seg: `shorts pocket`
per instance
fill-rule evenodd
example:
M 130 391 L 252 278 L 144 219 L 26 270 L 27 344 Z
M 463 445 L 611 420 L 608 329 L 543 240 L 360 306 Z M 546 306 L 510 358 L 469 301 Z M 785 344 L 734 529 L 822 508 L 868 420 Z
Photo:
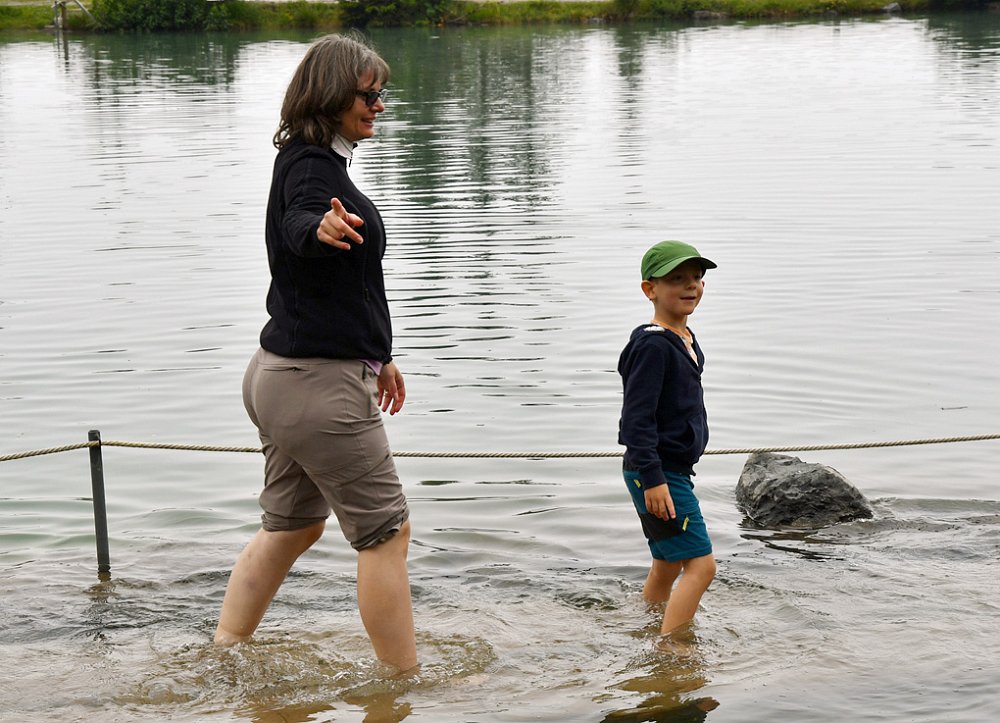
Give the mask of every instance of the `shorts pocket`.
M 659 541 L 671 538 L 681 534 L 685 532 L 689 519 L 685 516 L 680 515 L 669 520 L 665 520 L 649 513 L 640 513 L 639 515 L 643 531 L 648 540 Z

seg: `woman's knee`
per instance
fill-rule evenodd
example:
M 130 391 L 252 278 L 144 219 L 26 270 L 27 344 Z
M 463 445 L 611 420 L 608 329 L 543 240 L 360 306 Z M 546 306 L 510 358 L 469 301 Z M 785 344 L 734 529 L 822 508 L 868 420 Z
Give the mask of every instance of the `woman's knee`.
M 375 553 L 381 556 L 391 556 L 400 555 L 404 557 L 407 555 L 410 538 L 410 524 L 407 519 L 401 525 L 398 531 L 382 540 L 376 544 L 361 550 L 362 553 Z
M 403 522 L 397 535 L 403 539 L 408 543 L 410 539 L 411 529 L 410 523 L 408 519 Z
M 407 552 L 410 539 L 410 524 L 408 519 L 402 523 L 398 532 L 388 539 L 384 544 L 399 552 L 405 556 Z
M 289 546 L 297 548 L 301 553 L 308 549 L 322 537 L 325 529 L 325 521 L 321 521 L 304 527 L 286 531 L 280 531 L 272 534 L 283 536 L 288 542 Z

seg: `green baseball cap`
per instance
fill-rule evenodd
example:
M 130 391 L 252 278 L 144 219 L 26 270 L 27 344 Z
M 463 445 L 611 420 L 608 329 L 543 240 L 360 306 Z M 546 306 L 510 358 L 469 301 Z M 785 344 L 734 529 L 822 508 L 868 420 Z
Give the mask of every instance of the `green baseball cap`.
M 717 268 L 717 264 L 706 258 L 701 256 L 693 246 L 676 240 L 667 240 L 656 244 L 647 250 L 642 259 L 641 266 L 642 280 L 664 276 L 681 264 L 689 260 L 695 260 L 699 261 L 704 270 Z

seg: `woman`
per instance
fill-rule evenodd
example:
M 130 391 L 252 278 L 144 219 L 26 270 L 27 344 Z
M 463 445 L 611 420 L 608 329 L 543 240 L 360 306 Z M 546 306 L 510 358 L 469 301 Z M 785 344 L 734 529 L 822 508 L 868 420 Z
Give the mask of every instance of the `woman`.
M 263 526 L 237 559 L 228 585 L 214 641 L 223 645 L 249 640 L 294 561 L 320 537 L 332 509 L 343 533 L 358 552 L 358 601 L 361 617 L 379 659 L 403 671 L 417 664 L 406 558 L 409 538 L 408 510 L 382 424 L 380 412 L 398 413 L 406 399 L 403 379 L 391 356 L 392 334 L 381 263 L 385 248 L 384 228 L 378 210 L 352 183 L 346 172 L 356 143 L 374 135 L 377 115 L 383 111 L 389 67 L 370 47 L 356 40 L 331 34 L 315 42 L 304 56 L 287 89 L 274 144 L 278 148 L 267 211 L 266 240 L 271 279 L 266 305 L 270 318 L 260 335 L 261 346 L 249 364 L 243 383 L 244 404 L 259 430 L 265 456 L 265 485 L 260 497 Z

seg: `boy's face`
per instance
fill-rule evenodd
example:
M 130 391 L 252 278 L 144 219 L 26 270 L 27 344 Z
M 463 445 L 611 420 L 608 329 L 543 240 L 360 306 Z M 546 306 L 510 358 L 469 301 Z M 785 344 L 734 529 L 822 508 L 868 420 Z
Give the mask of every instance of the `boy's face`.
M 642 288 L 647 298 L 653 301 L 655 318 L 671 324 L 684 324 L 687 317 L 695 310 L 701 299 L 704 291 L 703 268 L 697 260 L 689 260 L 662 277 L 642 281 Z

